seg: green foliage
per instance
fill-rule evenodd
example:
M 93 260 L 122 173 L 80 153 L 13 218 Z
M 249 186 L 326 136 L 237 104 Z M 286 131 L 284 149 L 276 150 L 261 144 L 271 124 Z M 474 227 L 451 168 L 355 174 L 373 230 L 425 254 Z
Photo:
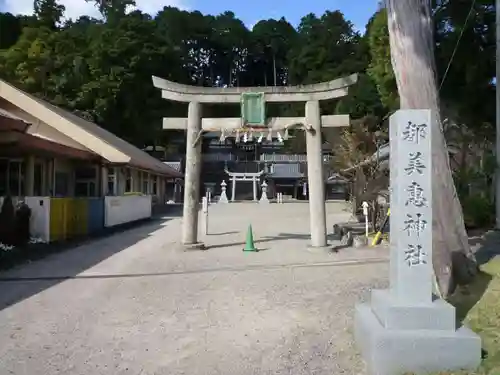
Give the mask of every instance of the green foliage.
M 495 208 L 491 193 L 493 188 L 493 178 L 495 167 L 495 156 L 491 153 L 486 155 L 482 154 L 478 162 L 470 161 L 471 166 L 465 166 L 455 172 L 454 177 L 456 187 L 464 212 L 464 221 L 467 228 L 489 228 L 494 225 L 495 215 Z M 474 150 L 468 149 L 469 153 Z M 473 158 L 473 160 L 477 160 L 479 158 Z M 471 157 L 471 154 L 465 156 Z
M 139 11 L 125 12 L 136 3 L 132 0 L 87 1 L 94 3 L 104 17 L 104 21 L 86 17 L 60 24 L 65 8 L 56 0 L 35 0 L 33 16 L 17 16 L 0 12 L 0 77 L 21 88 L 56 105 L 66 108 L 96 123 L 138 146 L 153 145 L 169 147 L 176 134 L 161 132 L 161 119 L 166 116 L 186 116 L 186 106 L 181 103 L 171 103 L 161 99 L 161 93 L 151 84 L 151 76 L 155 75 L 181 83 L 208 86 L 251 86 L 303 84 L 327 81 L 353 73 L 360 73 L 358 84 L 350 89 L 349 96 L 334 102 L 321 103 L 323 114 L 350 113 L 354 119 L 371 118 L 370 122 L 381 124 L 389 112 L 398 108 L 398 96 L 391 64 L 386 14 L 382 6 L 369 21 L 366 34 L 362 37 L 340 11 L 328 11 L 318 16 L 310 14 L 303 17 L 297 30 L 283 18 L 258 21 L 251 31 L 230 11 L 217 15 L 204 15 L 197 11 L 187 11 L 165 6 L 154 18 Z M 494 115 L 494 17 L 492 0 L 477 0 L 472 16 L 465 28 L 454 59 L 449 63 L 466 18 L 470 4 L 461 2 L 439 2 L 435 5 L 436 53 L 439 76 L 446 77 L 441 93 L 447 107 L 469 128 L 478 131 L 493 121 Z M 285 104 L 266 107 L 269 116 L 303 116 L 303 105 Z M 206 106 L 204 116 L 238 116 L 239 109 L 234 106 Z M 298 136 L 288 145 L 290 149 L 303 150 L 304 138 Z
M 454 1 L 433 1 L 435 37 L 436 44 L 435 52 L 439 86 L 442 101 L 446 110 L 446 115 L 452 115 L 455 120 L 466 123 L 471 128 L 481 127 L 485 123 L 493 123 L 495 116 L 495 88 L 493 81 L 495 74 L 495 8 L 493 0 L 477 0 L 466 24 L 471 3 Z M 391 62 L 386 10 L 382 8 L 368 21 L 366 38 L 368 42 L 371 60 L 367 73 L 375 81 L 383 104 L 391 111 L 399 107 L 396 81 L 392 68 Z
M 312 14 L 303 17 L 299 26 L 297 41 L 290 53 L 289 78 L 291 84 L 303 84 L 327 81 L 343 76 L 358 72 L 363 72 L 368 64 L 368 57 L 366 49 L 359 34 L 355 31 L 352 23 L 346 20 L 340 11 L 327 12 L 319 18 Z
M 9 48 L 16 42 L 20 35 L 22 30 L 22 24 L 20 19 L 10 13 L 0 13 L 0 50 Z
M 124 17 L 128 8 L 137 4 L 134 0 L 85 0 L 88 2 L 93 2 L 99 10 L 101 14 L 110 24 L 114 24 Z
M 381 9 L 372 17 L 367 26 L 367 33 L 365 37 L 368 42 L 371 60 L 367 73 L 376 84 L 382 104 L 390 110 L 396 110 L 399 106 L 399 101 L 395 76 L 392 68 L 389 44 L 389 33 L 387 23 L 387 14 L 386 9 Z
M 440 84 L 444 79 L 441 94 L 444 104 L 452 110 L 461 121 L 467 123 L 469 127 L 474 128 L 485 123 L 495 123 L 495 87 L 493 83 L 493 77 L 495 77 L 495 4 L 493 0 L 477 0 L 466 24 L 466 20 L 472 3 L 452 1 L 442 2 L 435 16 L 436 60 Z
M 360 119 L 366 116 L 373 116 L 381 118 L 385 115 L 386 111 L 381 101 L 381 97 L 378 93 L 376 85 L 369 75 L 363 74 L 359 74 L 358 83 L 351 89 L 348 96 L 338 101 L 335 109 L 335 113 L 340 114 L 345 114 L 349 113 L 353 119 Z
M 464 215 L 464 222 L 467 228 L 490 228 L 494 224 L 495 218 L 495 209 L 494 204 L 491 200 L 484 196 L 479 194 L 467 196 L 461 199 Z
M 277 85 L 279 86 L 288 84 L 288 74 L 289 60 L 288 53 L 295 44 L 297 37 L 297 32 L 283 17 L 279 20 L 275 20 L 271 19 L 258 22 L 253 28 L 251 33 L 252 47 L 251 52 L 253 59 L 249 61 L 251 69 L 257 72 L 259 69 L 263 75 L 257 77 L 257 83 L 262 79 L 264 85 Z M 255 83 L 249 82 L 249 86 Z
M 64 5 L 58 4 L 56 0 L 34 0 L 34 13 L 39 23 L 39 25 L 50 29 L 55 30 L 60 22 L 63 16 L 65 9 Z

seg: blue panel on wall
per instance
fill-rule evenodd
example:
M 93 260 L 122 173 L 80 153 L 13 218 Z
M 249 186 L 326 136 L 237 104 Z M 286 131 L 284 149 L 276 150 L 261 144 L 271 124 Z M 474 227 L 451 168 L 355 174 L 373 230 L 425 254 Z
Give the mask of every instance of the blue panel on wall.
M 104 229 L 104 198 L 88 198 L 88 233 L 93 234 L 98 233 Z

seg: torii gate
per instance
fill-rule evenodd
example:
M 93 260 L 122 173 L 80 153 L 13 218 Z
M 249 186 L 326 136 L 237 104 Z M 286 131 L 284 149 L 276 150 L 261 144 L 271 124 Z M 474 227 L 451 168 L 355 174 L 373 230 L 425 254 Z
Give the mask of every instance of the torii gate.
M 234 202 L 236 193 L 236 181 L 242 181 L 246 182 L 251 181 L 253 189 L 253 201 L 258 202 L 257 191 L 257 183 L 260 179 L 264 172 L 263 170 L 259 172 L 254 173 L 246 172 L 230 172 L 229 170 L 225 169 L 226 174 L 231 178 L 231 189 L 232 187 L 231 196 L 231 201 Z
M 323 83 L 297 86 L 253 87 L 234 87 L 224 88 L 191 86 L 173 82 L 153 76 L 152 78 L 154 86 L 162 90 L 162 97 L 168 100 L 188 103 L 188 118 L 163 118 L 163 129 L 187 129 L 185 183 L 183 217 L 182 242 L 186 248 L 204 248 L 203 244 L 198 241 L 198 205 L 200 197 L 201 159 L 201 136 L 203 131 L 221 131 L 223 135 L 227 133 L 254 131 L 271 133 L 286 130 L 298 126 L 302 127 L 306 132 L 311 241 L 311 247 L 318 248 L 327 246 L 327 235 L 322 150 L 321 127 L 335 127 L 350 126 L 350 115 L 336 115 L 320 116 L 320 101 L 347 96 L 349 87 L 357 82 L 357 74 L 350 76 Z M 305 102 L 305 117 L 291 117 L 265 118 L 265 102 Z M 202 103 L 242 103 L 242 118 L 202 118 Z M 248 101 L 246 96 L 250 96 L 253 102 Z M 249 123 L 255 125 L 249 127 Z M 260 116 L 260 120 L 255 118 Z

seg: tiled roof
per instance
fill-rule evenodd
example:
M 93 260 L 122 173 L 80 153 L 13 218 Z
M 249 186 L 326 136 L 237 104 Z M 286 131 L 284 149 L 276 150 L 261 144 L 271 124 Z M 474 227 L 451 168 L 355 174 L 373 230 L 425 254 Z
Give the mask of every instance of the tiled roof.
M 24 123 L 24 120 L 1 108 L 0 109 L 0 116 L 6 117 L 14 120 L 23 121 Z
M 75 114 L 53 105 L 21 90 L 11 85 L 4 81 L 0 80 L 0 96 L 9 101 L 17 107 L 37 118 L 56 130 L 69 137 L 75 137 L 75 133 L 82 137 L 76 140 L 85 147 L 95 153 L 112 163 L 122 163 L 125 159 L 128 164 L 137 167 L 167 175 L 172 175 L 177 177 L 178 173 L 150 155 L 95 124 L 80 117 Z
M 165 161 L 167 162 L 162 162 L 171 168 L 179 172 L 181 172 L 181 162 L 179 161 Z

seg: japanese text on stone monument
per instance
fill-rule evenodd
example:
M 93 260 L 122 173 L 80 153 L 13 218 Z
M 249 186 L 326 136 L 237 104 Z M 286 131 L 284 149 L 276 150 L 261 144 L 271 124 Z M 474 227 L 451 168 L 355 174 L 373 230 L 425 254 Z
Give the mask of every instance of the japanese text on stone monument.
M 409 142 L 417 144 L 419 144 L 421 140 L 425 139 L 427 134 L 427 125 L 425 124 L 417 124 L 410 121 L 409 121 L 404 130 L 402 134 L 403 134 L 403 140 Z
M 405 197 L 402 203 L 403 215 L 404 220 L 403 225 L 403 231 L 406 235 L 407 241 L 404 251 L 404 261 L 410 267 L 427 264 L 427 254 L 421 243 L 421 236 L 425 234 L 426 228 L 430 225 L 421 209 L 429 206 L 429 201 L 427 197 L 427 192 L 422 185 L 422 179 L 425 173 L 429 173 L 424 162 L 425 158 L 421 151 L 415 150 L 415 145 L 421 150 L 421 142 L 426 141 L 427 131 L 427 124 L 419 124 L 409 121 L 404 128 L 402 135 L 402 142 L 412 144 L 412 152 L 407 153 L 407 159 L 403 169 L 405 173 L 411 180 L 404 189 Z

